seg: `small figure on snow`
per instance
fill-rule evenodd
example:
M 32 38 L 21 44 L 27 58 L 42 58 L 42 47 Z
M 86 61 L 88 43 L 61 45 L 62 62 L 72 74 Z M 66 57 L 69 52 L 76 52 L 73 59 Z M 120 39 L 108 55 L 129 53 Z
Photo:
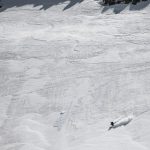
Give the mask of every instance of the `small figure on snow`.
M 114 122 L 110 122 L 110 125 L 113 126 L 114 126 Z
M 65 111 L 61 111 L 60 114 L 61 115 L 65 114 Z
M 112 130 L 110 129 L 115 128 L 122 126 L 124 126 L 131 122 L 133 118 L 133 116 L 129 116 L 124 118 L 119 118 L 111 122 L 110 123 L 111 126 L 110 126 L 108 130 Z

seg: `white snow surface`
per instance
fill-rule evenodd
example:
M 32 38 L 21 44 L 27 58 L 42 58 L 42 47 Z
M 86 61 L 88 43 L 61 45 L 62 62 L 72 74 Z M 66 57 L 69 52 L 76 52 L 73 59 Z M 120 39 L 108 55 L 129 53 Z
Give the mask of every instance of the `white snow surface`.
M 0 13 L 0 116 L 0 150 L 111 150 L 150 150 L 150 45 L 150 12 L 149 1 L 140 3 L 136 6 L 128 5 L 118 5 L 109 7 L 105 7 L 99 5 L 98 1 L 93 0 L 75 1 L 43 0 L 43 7 L 41 0 L 37 0 L 38 4 L 36 5 L 34 0 L 29 1 L 17 0 L 5 1 L 0 2 L 4 5 Z M 134 119 L 128 124 L 108 131 L 110 122 L 119 117 L 125 117 L 130 115 L 134 115 Z M 54 3 L 47 8 L 42 9 L 51 3 Z

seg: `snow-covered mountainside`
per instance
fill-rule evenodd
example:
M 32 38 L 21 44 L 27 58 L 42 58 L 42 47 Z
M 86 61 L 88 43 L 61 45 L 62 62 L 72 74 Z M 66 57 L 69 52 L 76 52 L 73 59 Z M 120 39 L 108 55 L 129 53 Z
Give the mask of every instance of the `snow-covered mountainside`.
M 111 6 L 100 6 L 99 1 L 91 0 L 8 0 L 4 0 L 0 3 L 4 6 L 0 10 L 0 96 L 0 150 L 111 150 L 150 150 L 150 49 L 150 10 L 149 1 L 139 3 L 135 6 L 122 4 Z M 109 130 L 110 122 L 119 117 L 123 118 L 133 114 L 133 120 L 125 125 Z

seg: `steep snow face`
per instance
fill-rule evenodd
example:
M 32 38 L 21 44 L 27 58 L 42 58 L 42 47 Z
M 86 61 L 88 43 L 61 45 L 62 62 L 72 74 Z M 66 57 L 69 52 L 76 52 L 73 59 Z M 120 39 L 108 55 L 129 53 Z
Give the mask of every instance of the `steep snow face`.
M 42 1 L 35 5 L 35 1 L 20 1 L 12 2 L 14 1 L 2 1 L 4 7 L 0 14 L 0 41 L 1 45 L 0 52 L 0 150 L 78 150 L 111 150 L 129 150 L 150 150 L 150 129 L 150 110 L 150 50 L 150 12 L 149 1 L 134 6 L 134 11 L 130 10 L 133 6 L 121 5 L 102 8 L 97 1 L 92 0 L 76 1 L 58 1 L 46 10 L 40 10 Z M 108 131 L 110 122 L 119 117 L 123 118 L 133 114 L 134 118 L 129 124 Z M 51 1 L 44 0 L 44 6 L 50 6 Z M 141 6 L 145 9 L 138 10 Z M 68 9 L 63 10 L 69 5 Z

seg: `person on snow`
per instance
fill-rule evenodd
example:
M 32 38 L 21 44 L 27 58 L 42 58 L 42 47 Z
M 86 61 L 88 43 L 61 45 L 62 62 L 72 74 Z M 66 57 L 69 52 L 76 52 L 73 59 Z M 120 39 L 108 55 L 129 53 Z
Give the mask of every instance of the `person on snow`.
M 114 126 L 114 122 L 110 122 L 110 125 L 113 126 Z
M 111 128 L 116 128 L 120 126 L 124 126 L 128 124 L 128 123 L 132 121 L 133 117 L 134 116 L 130 116 L 123 118 L 119 118 L 111 122 L 110 123 L 111 126 L 110 126 L 108 130 L 113 129 Z

